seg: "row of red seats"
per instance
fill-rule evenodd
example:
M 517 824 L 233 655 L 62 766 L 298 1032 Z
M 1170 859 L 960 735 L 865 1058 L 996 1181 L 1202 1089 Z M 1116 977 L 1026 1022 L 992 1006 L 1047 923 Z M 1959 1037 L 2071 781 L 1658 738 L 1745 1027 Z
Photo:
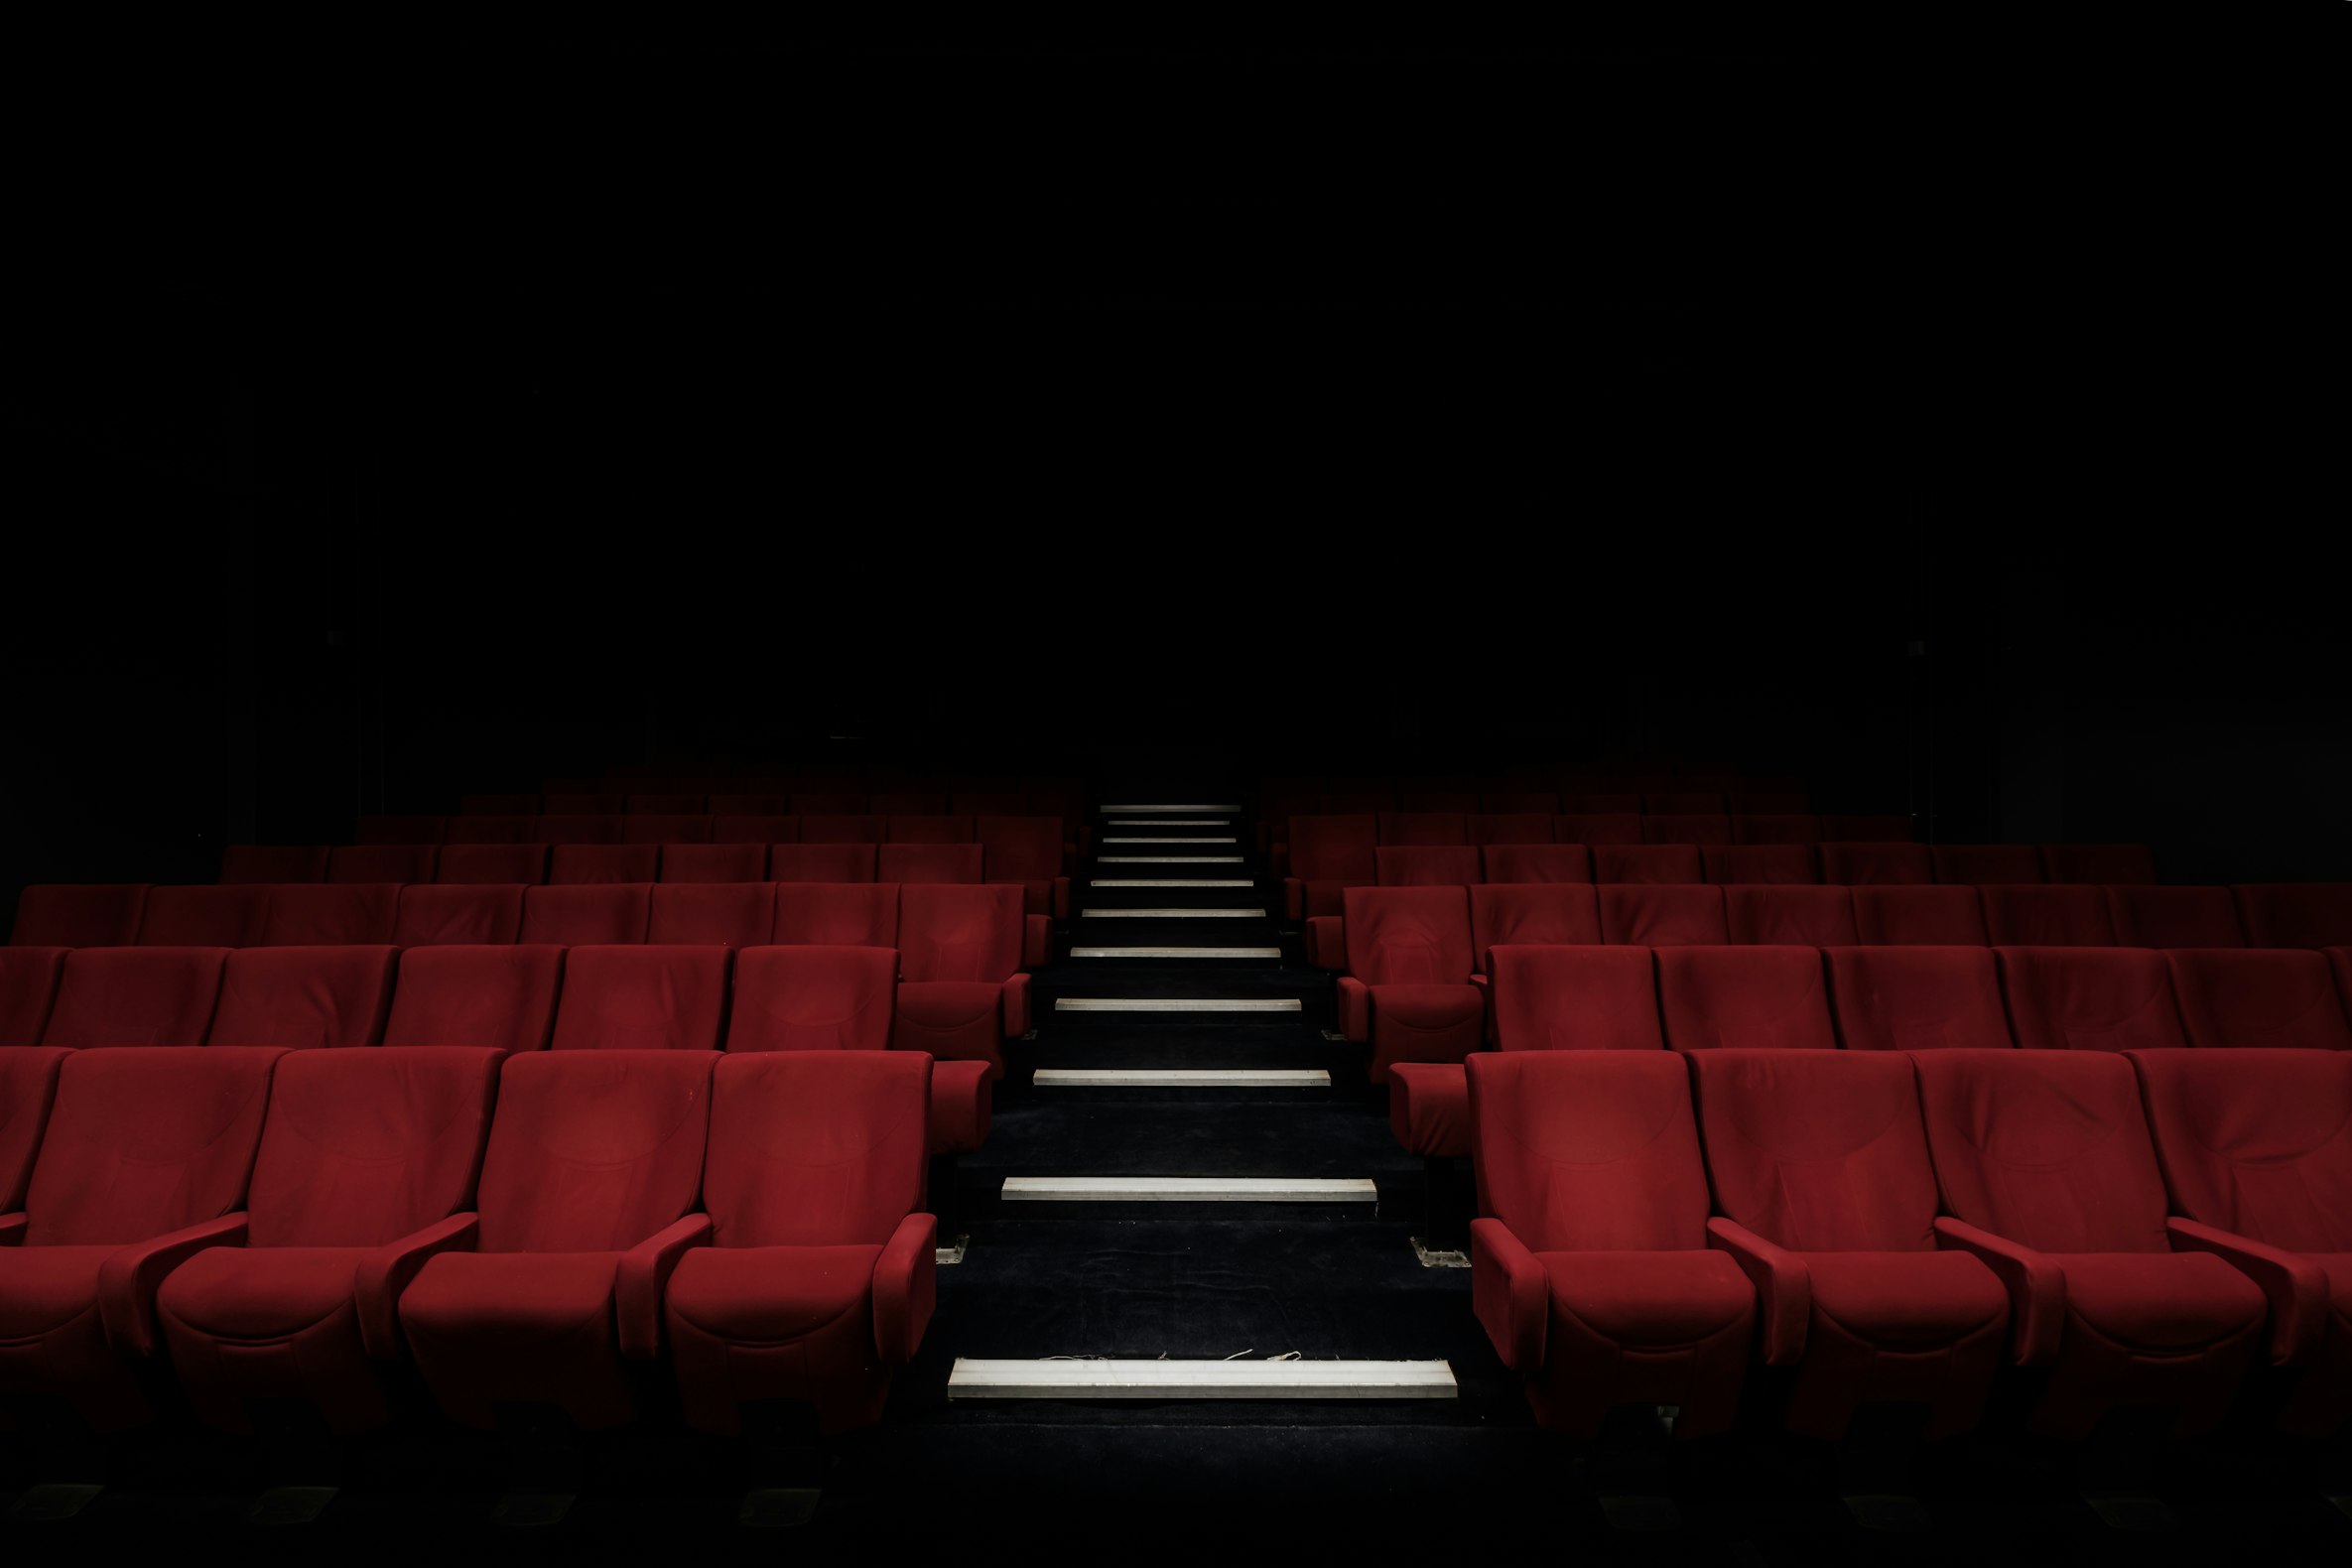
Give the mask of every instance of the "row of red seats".
M 625 1423 L 635 1411 L 627 1363 L 656 1361 L 664 1346 L 688 1422 L 707 1431 L 739 1431 L 741 1406 L 768 1399 L 810 1400 L 828 1432 L 877 1421 L 895 1369 L 912 1359 L 934 1309 L 936 1222 L 924 1207 L 923 1111 L 932 1064 L 923 1054 L 855 1052 L 719 1057 L 711 1052 L 597 1052 L 508 1057 L 483 1049 L 282 1052 L 234 1047 L 212 1050 L 0 1051 L 0 1403 L 63 1398 L 96 1430 L 130 1429 L 153 1418 L 140 1372 L 167 1363 L 201 1419 L 226 1431 L 252 1431 L 252 1401 L 304 1399 L 339 1434 L 388 1421 L 387 1371 L 409 1359 L 452 1420 L 488 1428 L 500 1403 L 553 1403 L 587 1428 Z
M 1638 813 L 1805 812 L 1809 807 L 1802 782 L 1785 779 L 1743 780 L 1731 775 L 1617 778 L 1569 772 L 1540 772 L 1510 778 L 1430 780 L 1363 778 L 1268 779 L 1261 782 L 1257 800 L 1260 819 L 1277 823 L 1297 814 L 1400 811 L 1471 813 L 1568 812 Z
M 1293 816 L 1275 837 L 1292 846 L 1304 839 L 1316 855 L 1352 854 L 1372 846 L 1444 846 L 1505 844 L 1618 844 L 1672 843 L 1740 845 L 1806 845 L 1824 841 L 1907 843 L 1911 837 L 1909 818 L 1884 815 L 1726 814 L 1381 812 Z
M 2163 948 L 2321 948 L 2352 944 L 2352 883 L 2245 884 L 2238 886 L 1867 886 L 1667 884 L 1489 883 L 1475 885 L 1345 889 L 1344 915 L 1314 916 L 1305 923 L 1305 957 L 1319 967 L 1360 973 L 1385 949 L 1466 959 L 1471 970 L 1483 970 L 1486 950 L 1503 942 L 1594 943 L 1641 946 L 1794 944 L 1817 946 L 2018 945 Z
M 1037 875 L 1059 874 L 1070 841 L 1063 819 L 1050 816 L 895 815 L 601 815 L 361 818 L 355 839 L 359 845 L 620 844 L 982 844 L 997 854 L 1035 861 Z
M 991 1115 L 991 1082 L 1003 1073 L 999 1022 L 1026 1027 L 1026 992 L 949 980 L 901 980 L 901 955 L 879 946 L 802 945 L 731 949 L 716 945 L 521 946 L 42 949 L 0 948 L 0 1048 L 482 1046 L 503 1051 L 605 1049 L 730 1050 L 902 1049 L 937 1057 L 931 1142 L 939 1154 L 971 1152 L 984 1140 Z
M 1569 844 L 1380 847 L 1372 850 L 1373 885 L 1460 885 L 1478 882 L 1752 883 L 1868 885 L 2156 883 L 2153 858 L 2142 845 L 1928 846 L 1895 843 L 1725 846 L 1681 844 Z M 1307 884 L 1300 905 L 1329 898 L 1329 884 Z M 1368 885 L 1351 879 L 1339 885 Z
M 1871 1404 L 1926 1405 L 1930 1438 L 1977 1426 L 2005 1367 L 2025 1370 L 2028 1430 L 2079 1441 L 2116 1407 L 2156 1407 L 2183 1436 L 2221 1423 L 2262 1356 L 2281 1426 L 2317 1437 L 2352 1416 L 2352 1057 L 2295 1052 L 2077 1054 L 1967 1050 L 1879 1056 L 1792 1052 L 1496 1054 L 1469 1063 L 1471 1139 L 1484 1216 L 1472 1224 L 1473 1309 L 1544 1426 L 1590 1438 L 1617 1405 L 1679 1406 L 1678 1434 L 1698 1437 L 1730 1426 L 1752 1362 L 1794 1370 L 1784 1420 L 1797 1433 L 1834 1440 Z
M 464 817 L 557 814 L 702 815 L 980 815 L 1076 817 L 1085 811 L 1085 787 L 1074 783 L 1051 787 L 1008 789 L 896 788 L 870 791 L 853 787 L 770 788 L 738 783 L 707 789 L 682 786 L 649 791 L 604 788 L 505 794 L 467 794 L 460 797 L 457 815 Z
M 34 884 L 21 893 L 12 946 L 98 947 L 141 945 L 230 947 L 373 943 L 410 947 L 461 943 L 716 943 L 743 947 L 780 943 L 821 943 L 966 952 L 1006 959 L 1009 968 L 1035 968 L 1050 957 L 1051 921 L 1045 914 L 1025 913 L 1023 888 L 1012 884 L 856 882 L 590 883 L 552 885 L 448 883 L 130 884 Z

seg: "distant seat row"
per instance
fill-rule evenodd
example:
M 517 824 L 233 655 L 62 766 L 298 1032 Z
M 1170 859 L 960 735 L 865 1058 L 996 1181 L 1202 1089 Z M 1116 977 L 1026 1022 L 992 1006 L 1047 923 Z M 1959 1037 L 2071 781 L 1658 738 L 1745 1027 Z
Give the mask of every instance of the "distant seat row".
M 930 814 L 743 815 L 566 815 L 539 816 L 428 817 L 369 816 L 360 820 L 354 841 L 361 845 L 476 844 L 785 844 L 980 843 L 1003 853 L 1027 856 L 1058 871 L 1076 845 L 1063 818 L 1039 815 L 982 816 Z
M 924 1209 L 924 1109 L 932 1063 L 920 1053 L 570 1052 L 507 1057 L 483 1048 L 306 1052 L 228 1048 L 0 1052 L 0 1408 L 57 1399 L 101 1432 L 150 1422 L 152 1374 L 169 1370 L 204 1423 L 250 1433 L 257 1408 L 292 1399 L 314 1406 L 330 1433 L 362 1431 L 390 1420 L 397 1368 L 411 1362 L 447 1417 L 487 1429 L 501 1404 L 552 1404 L 588 1429 L 626 1423 L 637 1411 L 635 1363 L 667 1362 L 688 1424 L 712 1432 L 740 1431 L 745 1406 L 806 1401 L 828 1433 L 879 1420 L 893 1373 L 919 1346 L 935 1302 L 936 1219 Z
M 1810 845 L 1822 842 L 1909 843 L 1913 835 L 1909 818 L 1884 815 L 1745 814 L 1359 812 L 1304 814 L 1282 819 L 1260 834 L 1276 872 L 1322 878 L 1325 867 L 1345 864 L 1381 846 L 1476 846 L 1521 844 L 1608 845 L 1670 844 L 1723 845 Z
M 1806 812 L 1808 805 L 1804 784 L 1794 779 L 1743 779 L 1729 775 L 1621 778 L 1563 773 L 1542 773 L 1495 779 L 1287 778 L 1261 781 L 1257 806 L 1262 819 L 1278 822 L 1294 814 L 1401 811 L 1465 813 L 1582 812 L 1633 813 Z
M 1084 813 L 1084 789 L 948 791 L 935 789 L 755 791 L 551 792 L 536 794 L 468 794 L 460 797 L 457 817 L 564 815 L 873 815 L 1051 816 L 1074 819 Z

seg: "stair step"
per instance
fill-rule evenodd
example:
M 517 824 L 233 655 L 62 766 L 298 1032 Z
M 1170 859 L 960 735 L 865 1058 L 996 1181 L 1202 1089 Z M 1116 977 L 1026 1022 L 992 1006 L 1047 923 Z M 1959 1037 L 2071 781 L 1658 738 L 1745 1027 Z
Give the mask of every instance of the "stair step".
M 1079 911 L 1082 918 L 1265 918 L 1267 911 L 1262 907 L 1247 908 L 1238 907 L 1194 908 L 1174 907 L 1098 908 L 1088 907 Z
M 1235 844 L 1239 841 L 1235 837 L 1201 836 L 1191 837 L 1106 836 L 1100 841 L 1107 845 L 1196 845 Z
M 1170 1360 L 1066 1358 L 1021 1361 L 957 1358 L 948 1384 L 949 1398 L 1130 1399 L 1139 1397 L 1210 1399 L 1298 1399 L 1303 1400 L 1455 1398 L 1460 1391 L 1449 1362 Z
M 1301 1012 L 1303 1007 L 1302 998 L 1132 998 L 1111 997 L 1059 997 L 1054 1002 L 1055 1011 L 1093 1012 Z
M 1167 818 L 1107 818 L 1107 826 L 1121 827 L 1233 827 L 1233 820 L 1226 818 L 1207 818 L 1189 819 Z
M 1011 1177 L 1003 1178 L 1001 1196 L 1006 1201 L 1310 1203 L 1377 1203 L 1377 1183 L 1368 1178 L 1078 1176 Z
M 1118 813 L 1151 814 L 1182 813 L 1239 813 L 1242 808 L 1237 804 L 1111 804 L 1100 806 L 1099 810 L 1106 815 Z
M 1243 855 L 1104 855 L 1096 857 L 1100 864 L 1174 864 L 1242 863 Z
M 1069 955 L 1072 959 L 1190 959 L 1213 960 L 1280 960 L 1280 947 L 1155 946 L 1087 946 L 1070 948 Z
M 1033 1081 L 1040 1088 L 1329 1088 L 1331 1081 L 1328 1071 L 1320 1069 L 1141 1069 L 1044 1068 L 1034 1070 Z
M 1117 877 L 1089 879 L 1088 886 L 1099 888 L 1244 888 L 1257 886 L 1254 878 L 1147 878 Z

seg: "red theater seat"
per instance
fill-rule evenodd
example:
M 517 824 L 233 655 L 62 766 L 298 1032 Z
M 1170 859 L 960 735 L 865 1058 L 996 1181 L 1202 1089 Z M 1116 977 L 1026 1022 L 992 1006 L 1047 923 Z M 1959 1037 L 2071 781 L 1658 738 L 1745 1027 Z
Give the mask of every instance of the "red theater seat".
M 2186 949 L 2163 953 L 2187 1043 L 2200 1048 L 2289 1048 L 2352 1051 L 2352 1027 L 2325 955 L 2301 950 Z
M 227 884 L 320 882 L 326 879 L 329 852 L 327 846 L 269 846 L 233 845 L 224 848 L 218 882 Z
M 483 845 L 448 844 L 439 849 L 434 878 L 439 883 L 460 885 L 484 885 L 539 884 L 544 881 L 549 848 L 542 844 Z
M 274 888 L 261 886 L 154 886 L 148 893 L 139 936 L 140 945 L 183 947 L 242 947 L 258 943 Z
M 35 1047 L 41 1039 L 53 1005 L 65 957 L 70 950 L 63 947 L 13 947 L 0 949 L 0 1054 L 11 1048 Z
M 1371 1080 L 1384 1085 L 1391 1065 L 1405 1061 L 1457 1062 L 1480 1044 L 1485 1016 L 1484 992 L 1470 980 L 1475 968 L 1467 891 L 1460 886 L 1350 888 L 1345 893 L 1345 945 L 1349 972 L 1337 981 L 1339 1022 L 1349 1040 L 1372 1043 Z
M 920 1210 L 926 1171 L 926 1118 L 931 1061 L 920 1053 L 857 1051 L 727 1055 L 715 1074 L 710 1151 L 703 1185 L 709 1243 L 688 1250 L 669 1280 L 664 1318 L 687 1424 L 703 1431 L 736 1432 L 744 1405 L 786 1399 L 814 1404 L 819 1431 L 831 1434 L 879 1420 L 894 1369 L 914 1358 L 936 1302 L 936 1221 Z
M 1709 1198 L 1682 1060 L 1653 1052 L 1480 1053 L 1468 1063 L 1476 1182 L 1483 1215 L 1472 1227 L 1473 1309 L 1506 1368 L 1520 1376 L 1539 1425 L 1582 1438 L 1595 1437 L 1612 1407 L 1678 1405 L 1677 1436 L 1694 1437 L 1726 1430 L 1738 1403 L 1756 1318 L 1755 1291 L 1728 1253 L 1708 1248 Z
M 765 844 L 764 843 L 673 844 L 661 846 L 658 880 L 665 883 L 752 883 L 765 881 L 768 848 Z
M 262 1124 L 276 1050 L 223 1048 L 210 1050 L 135 1049 L 75 1052 L 60 1065 L 56 1093 L 22 1212 L 1 1217 L 0 1295 L 0 1405 L 45 1398 L 65 1400 L 87 1426 L 103 1432 L 138 1427 L 153 1416 L 133 1367 L 152 1360 L 161 1348 L 154 1310 L 154 1289 L 173 1268 L 209 1245 L 237 1243 L 245 1234 L 243 1200 Z
M 976 843 L 975 823 L 971 816 L 938 814 L 892 814 L 885 818 L 884 844 L 941 845 Z
M 445 845 L 518 844 L 532 842 L 534 832 L 549 819 L 533 816 L 514 816 L 450 817 L 444 822 L 442 841 Z
M 630 845 L 656 846 L 668 844 L 692 844 L 713 842 L 714 834 L 713 818 L 703 815 L 650 814 L 632 815 L 621 818 L 621 842 Z
M 498 1076 L 498 1052 L 442 1049 L 304 1053 L 277 1063 L 251 1183 L 244 1242 L 197 1251 L 162 1281 L 156 1314 L 181 1384 L 201 1421 L 226 1431 L 252 1431 L 251 1401 L 297 1399 L 316 1407 L 329 1433 L 350 1433 L 384 1425 L 391 1416 L 379 1366 L 401 1358 L 398 1309 L 402 1288 L 429 1256 L 472 1231 L 472 1216 L 455 1219 L 472 1196 Z
M 2248 945 L 2263 948 L 2327 948 L 2352 944 L 2352 883 L 2310 883 L 2239 884 L 2233 888 Z
M 1932 861 L 1927 847 L 1904 843 L 1824 842 L 1816 849 L 1823 882 L 1853 886 L 1925 885 L 1935 882 Z
M 1997 946 L 2059 946 L 2108 947 L 2116 945 L 2103 889 L 2093 885 L 1985 885 L 1977 888 L 1990 942 Z
M 506 1060 L 480 1178 L 477 1227 L 427 1261 L 399 1300 L 399 1318 L 425 1381 L 449 1418 L 479 1429 L 493 1426 L 499 1406 L 554 1405 L 587 1430 L 621 1425 L 637 1412 L 623 1362 L 658 1356 L 663 1286 L 682 1254 L 711 1235 L 709 1221 L 692 1211 L 707 1147 L 714 1057 L 700 1051 L 611 1051 L 554 1053 Z
M 469 1046 L 519 1053 L 544 1049 L 549 1041 L 565 954 L 561 947 L 538 945 L 439 946 L 403 951 L 383 1044 L 390 1046 Z
M 1811 947 L 1659 948 L 1656 955 L 1661 1023 L 1667 1045 L 1680 1052 L 1728 1049 L 1835 1049 L 1836 1043 L 1819 951 Z
M 1461 846 L 1471 842 L 1467 835 L 1467 814 L 1459 812 L 1435 811 L 1408 811 L 1399 813 L 1378 813 L 1376 819 L 1376 842 L 1378 846 L 1419 847 Z
M 1899 1051 L 2009 1048 L 2014 1046 L 1993 954 L 1985 947 L 1825 947 L 1835 1023 L 1845 1050 Z
M 1481 880 L 1481 849 L 1467 846 L 1444 847 L 1420 846 L 1412 847 L 1381 847 L 1374 851 L 1377 886 L 1466 886 Z
M 878 848 L 870 844 L 776 844 L 769 849 L 769 880 L 778 883 L 870 883 L 874 881 Z
M 1704 880 L 1724 884 L 1811 884 L 1817 882 L 1812 849 L 1801 844 L 1704 847 L 1702 849 Z
M 1594 881 L 1604 884 L 1690 884 L 1705 881 L 1702 853 L 1698 846 L 1685 844 L 1659 844 L 1632 846 L 1604 845 L 1591 847 Z
M 1727 927 L 1733 943 L 1744 945 L 1798 945 L 1823 947 L 1858 943 L 1850 890 L 1844 887 L 1735 884 L 1724 888 Z
M 432 845 L 357 845 L 336 847 L 330 851 L 326 880 L 332 883 L 429 883 L 434 881 L 438 848 Z
M 2182 1047 L 2186 1045 L 2163 955 L 2147 949 L 2000 947 L 1995 949 L 2008 1010 L 2017 1044 L 2027 1049 L 2118 1051 Z
M 1937 883 L 1975 886 L 2039 883 L 2046 880 L 2038 855 L 2031 845 L 1936 845 L 1928 849 Z
M 894 883 L 776 883 L 773 890 L 772 939 L 774 944 L 894 948 L 898 946 L 900 888 Z
M 27 1188 L 51 1111 L 61 1067 L 70 1052 L 25 1045 L 0 1050 L 0 1218 L 22 1212 Z M 13 1244 L 13 1237 L 0 1245 Z
M 1673 815 L 1647 814 L 1641 820 L 1641 838 L 1647 844 L 1704 845 L 1729 845 L 1732 841 L 1730 818 L 1719 814 L 1677 814 Z
M 557 845 L 551 849 L 547 880 L 549 885 L 580 885 L 654 881 L 660 866 L 661 849 L 653 844 L 620 845 Z
M 2150 886 L 2125 884 L 2105 888 L 2110 922 L 2118 945 L 2154 948 L 2236 948 L 2246 946 L 2229 888 L 2217 886 Z
M 774 926 L 775 886 L 755 880 L 740 882 L 685 883 L 656 884 L 649 895 L 648 944 L 715 944 L 737 948 L 763 946 L 771 940 Z
M 606 945 L 573 947 L 567 955 L 551 1045 L 554 1050 L 718 1050 L 728 997 L 729 949 L 719 945 Z
M 1710 885 L 1600 885 L 1597 890 L 1604 941 L 1614 945 L 1656 947 L 1687 945 L 1728 945 L 1722 888 Z
M 799 843 L 799 818 L 786 815 L 720 815 L 713 817 L 712 842 L 722 845 L 737 843 L 765 845 Z
M 1592 879 L 1591 850 L 1581 844 L 1494 844 L 1481 849 L 1484 880 L 1490 883 L 1589 883 Z
M 2263 1331 L 2263 1293 L 2215 1255 L 2172 1250 L 2166 1225 L 2166 1197 L 2144 1116 L 2133 1065 L 2118 1054 L 2028 1051 L 1930 1051 L 1912 1057 L 1944 1210 L 1935 1227 L 1942 1247 L 1974 1253 L 2001 1277 L 2012 1299 L 2012 1357 L 2020 1366 L 2048 1369 L 2027 1424 L 2041 1434 L 2074 1441 L 2088 1436 L 2106 1410 L 2121 1405 L 2174 1407 L 2180 1433 L 2208 1429 L 2222 1419 Z
M 520 941 L 568 946 L 643 943 L 648 925 L 651 883 L 531 887 L 525 891 Z
M 1988 942 L 1982 908 L 1975 888 L 1956 886 L 1915 886 L 1894 885 L 1851 887 L 1858 934 L 1863 944 L 1877 946 L 1987 946 Z
M 283 884 L 270 888 L 268 904 L 256 946 L 324 946 L 347 944 L 388 944 L 394 939 L 400 884 Z
M 253 948 L 229 953 L 205 1040 L 207 1044 L 297 1049 L 374 1046 L 381 1039 L 392 994 L 398 950 L 389 945 Z
M 132 945 L 138 938 L 150 885 L 145 883 L 121 884 L 31 884 L 21 891 L 10 941 L 13 946 L 42 947 L 96 947 Z
M 1012 884 L 955 885 L 904 884 L 900 890 L 896 943 L 902 959 L 893 1037 L 894 1048 L 946 1059 L 986 1061 L 992 1079 L 1003 1076 L 1002 1041 L 1024 1035 L 1030 1026 L 1029 977 L 1021 971 L 1026 927 L 1020 887 Z M 779 901 L 778 941 L 784 940 L 784 910 Z M 858 945 L 890 946 L 886 940 Z
M 55 999 L 41 1042 L 45 1046 L 80 1049 L 108 1047 L 193 1047 L 203 1042 L 217 998 L 228 949 L 211 947 L 83 949 L 68 954 L 62 968 Z
M 2157 881 L 2152 854 L 2147 846 L 2136 844 L 2051 844 L 2038 847 L 2047 880 L 2053 883 L 2094 884 L 2152 884 Z
M 1063 872 L 1064 856 L 1061 819 L 1049 816 L 980 816 L 975 822 L 975 835 L 984 850 L 984 876 L 987 881 L 1020 883 L 1024 890 L 1024 906 L 1026 913 L 1067 919 L 1070 912 L 1070 880 Z
M 368 846 L 387 845 L 438 845 L 444 841 L 447 821 L 439 816 L 395 815 L 361 816 L 354 837 L 355 843 Z
M 1495 1002 L 1497 1045 L 1504 1051 L 1663 1049 L 1652 953 L 1644 948 L 1498 945 L 1489 954 Z
M 1730 1050 L 1703 1053 L 1690 1063 L 1707 1169 L 1720 1216 L 1707 1224 L 1711 1242 L 1731 1255 L 1757 1289 L 1763 1364 L 1798 1369 L 1785 1413 L 1790 1430 L 1827 1441 L 1842 1438 L 1859 1408 L 1871 1404 L 1925 1404 L 1930 1413 L 1922 1436 L 1940 1438 L 1974 1427 L 1982 1416 L 2006 1341 L 2009 1295 L 1991 1269 L 1964 1250 L 1938 1250 L 1933 1227 L 1939 1202 L 1910 1065 L 1899 1056 Z
M 1821 841 L 1820 817 L 1804 813 L 1735 815 L 1732 820 L 1734 844 L 1741 846 L 1811 846 Z
M 1284 881 L 1286 919 L 1342 914 L 1345 887 L 1376 885 L 1376 823 L 1372 813 L 1341 815 L 1304 815 L 1291 818 L 1290 870 Z
M 469 946 L 511 944 L 519 937 L 525 887 L 521 885 L 411 885 L 401 889 L 393 941 L 402 948 L 450 945 Z
M 886 818 L 880 815 L 804 813 L 799 818 L 801 843 L 810 844 L 839 844 L 877 845 L 883 842 L 886 832 Z
M 1466 819 L 1466 841 L 1475 846 L 1520 845 L 1545 846 L 1552 844 L 1554 820 L 1549 812 L 1472 815 Z
M 530 837 L 534 842 L 545 845 L 609 845 L 623 842 L 624 818 L 618 813 L 602 814 L 572 814 L 544 816 L 534 820 Z
M 1474 964 L 1480 973 L 1489 973 L 1487 961 L 1491 949 L 1503 944 L 1597 944 L 1601 941 L 1597 900 L 1593 888 L 1581 883 L 1477 885 L 1469 888 Z
M 2131 1054 L 2171 1203 L 2167 1229 L 2174 1251 L 2211 1253 L 2248 1276 L 2270 1303 L 2269 1360 L 2291 1377 L 2277 1424 L 2301 1436 L 2328 1439 L 2352 1419 L 2352 1060 L 2336 1054 L 2257 1049 L 2221 1056 L 2197 1051 Z
M 876 876 L 881 883 L 913 883 L 978 884 L 982 881 L 984 850 L 978 843 L 900 843 L 880 845 L 877 849 Z
M 1638 844 L 1642 842 L 1642 819 L 1634 813 L 1573 813 L 1554 817 L 1552 839 L 1557 844 L 1580 844 L 1590 846 Z
M 730 1051 L 835 1050 L 882 1050 L 890 1048 L 897 964 L 896 952 L 887 948 L 810 945 L 765 947 L 748 950 L 739 957 L 725 1046 Z

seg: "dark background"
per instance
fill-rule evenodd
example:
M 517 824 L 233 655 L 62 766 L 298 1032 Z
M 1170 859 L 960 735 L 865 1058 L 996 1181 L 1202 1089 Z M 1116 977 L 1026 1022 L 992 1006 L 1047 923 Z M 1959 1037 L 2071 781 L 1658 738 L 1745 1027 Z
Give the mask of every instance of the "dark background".
M 0 881 L 207 877 L 223 842 L 335 838 L 353 817 L 610 767 L 842 758 L 1028 771 L 1370 772 L 1660 753 L 1810 777 L 1823 808 L 1914 810 L 1935 839 L 2145 839 L 2173 879 L 2352 876 L 2339 478 L 2327 459 L 2337 316 L 2314 288 L 2323 189 L 2296 169 L 2301 91 L 2213 63 L 2153 74 L 2020 51 L 1983 59 L 1865 40 L 1652 38 L 1599 29 L 1582 40 L 1111 44 L 1012 38 L 665 49 L 634 40 L 526 51 L 340 56 L 321 71 L 89 57 L 19 67 L 36 100 L 6 370 L 8 733 L 0 784 Z

